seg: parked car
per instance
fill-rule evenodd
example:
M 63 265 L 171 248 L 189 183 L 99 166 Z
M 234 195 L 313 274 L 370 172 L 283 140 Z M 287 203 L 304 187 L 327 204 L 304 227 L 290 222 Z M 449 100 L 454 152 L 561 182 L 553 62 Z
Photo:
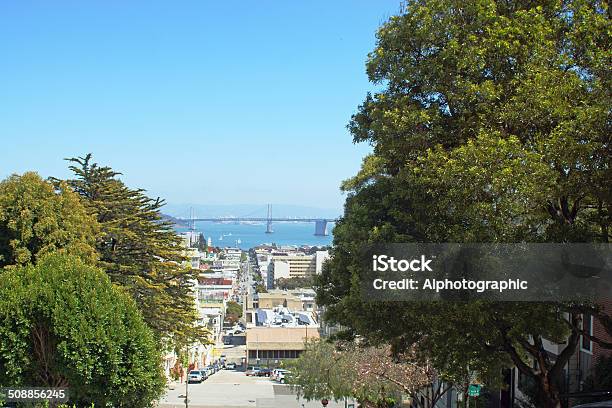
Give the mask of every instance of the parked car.
M 227 363 L 225 367 L 227 369 L 236 369 L 236 364 L 232 362 L 233 363 Z
M 257 376 L 257 374 L 261 369 L 260 367 L 256 366 L 248 366 L 246 372 L 244 373 L 248 376 Z
M 285 384 L 287 380 L 287 375 L 288 377 L 291 373 L 290 371 L 284 370 L 283 371 L 278 373 L 276 379 L 276 380 L 282 384 Z
M 289 370 L 279 368 L 275 368 L 277 369 L 272 370 L 270 377 L 272 380 L 277 380 L 278 375 L 282 372 L 286 372 Z
M 270 377 L 272 370 L 268 368 L 262 368 L 257 372 L 257 376 L 260 377 Z
M 200 370 L 193 370 L 189 372 L 188 377 L 188 382 L 191 383 L 200 383 L 206 379 L 206 373 Z

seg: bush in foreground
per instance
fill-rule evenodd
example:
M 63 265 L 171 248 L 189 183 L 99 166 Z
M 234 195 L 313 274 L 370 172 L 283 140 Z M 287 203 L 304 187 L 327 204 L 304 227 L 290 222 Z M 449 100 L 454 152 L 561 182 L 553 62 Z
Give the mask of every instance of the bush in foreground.
M 71 402 L 80 405 L 93 403 L 97 406 L 136 407 L 148 406 L 159 397 L 164 387 L 158 348 L 151 331 L 145 324 L 132 299 L 126 294 L 112 285 L 107 275 L 99 269 L 85 264 L 77 258 L 67 255 L 54 254 L 45 257 L 35 266 L 27 266 L 5 270 L 0 281 L 0 386 L 69 387 Z

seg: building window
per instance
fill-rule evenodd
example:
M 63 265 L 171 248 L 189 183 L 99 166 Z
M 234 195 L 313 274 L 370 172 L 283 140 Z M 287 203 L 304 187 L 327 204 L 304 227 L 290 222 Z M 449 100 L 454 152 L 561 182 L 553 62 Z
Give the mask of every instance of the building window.
M 593 316 L 589 315 L 590 316 L 583 316 L 582 325 L 583 330 L 587 332 L 591 337 L 593 334 Z M 591 340 L 585 336 L 581 336 L 581 347 L 580 345 L 581 350 L 592 354 L 593 348 L 593 344 Z

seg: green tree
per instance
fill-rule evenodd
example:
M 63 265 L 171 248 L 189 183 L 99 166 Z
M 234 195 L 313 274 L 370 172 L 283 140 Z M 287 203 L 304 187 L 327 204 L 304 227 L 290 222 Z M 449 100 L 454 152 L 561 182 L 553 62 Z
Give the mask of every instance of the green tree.
M 602 356 L 595 363 L 592 373 L 585 380 L 582 391 L 585 392 L 594 392 L 612 390 L 612 356 Z M 609 400 L 609 396 L 602 396 L 600 397 L 593 397 L 581 398 L 581 403 L 597 402 Z
M 117 177 L 121 174 L 108 167 L 92 163 L 90 153 L 84 157 L 69 159 L 75 178 L 67 181 L 68 185 L 82 197 L 89 213 L 95 216 L 101 227 L 101 233 L 96 245 L 100 258 L 100 265 L 114 282 L 127 289 L 138 305 L 147 323 L 161 337 L 171 336 L 175 341 L 186 342 L 196 339 L 207 342 L 207 332 L 195 324 L 197 317 L 192 290 L 198 272 L 182 266 L 185 259 L 180 239 L 174 230 L 171 222 L 163 220 L 160 210 L 164 204 L 164 200 L 148 198 L 143 189 L 130 189 Z
M 206 252 L 208 249 L 207 241 L 203 234 L 203 233 L 200 232 L 198 236 L 197 247 L 200 251 Z
M 275 286 L 280 289 L 285 289 L 290 290 L 298 288 L 311 288 L 313 285 L 313 277 L 292 277 L 290 278 L 280 278 L 275 281 Z
M 226 320 L 232 323 L 232 324 L 237 322 L 242 316 L 243 312 L 243 309 L 241 305 L 234 301 L 228 301 L 226 305 L 226 307 L 225 320 Z
M 71 402 L 80 406 L 94 402 L 96 406 L 147 407 L 161 395 L 165 384 L 161 368 L 161 356 L 152 332 L 145 323 L 133 300 L 121 290 L 115 287 L 104 272 L 96 267 L 87 265 L 76 257 L 63 254 L 52 254 L 41 258 L 36 266 L 29 265 L 5 270 L 0 281 L 0 386 L 69 387 Z
M 436 386 L 429 388 L 437 378 L 437 373 L 428 365 L 419 365 L 410 352 L 394 354 L 390 347 L 376 347 L 344 342 L 332 343 L 321 341 L 312 341 L 306 344 L 306 349 L 295 362 L 291 363 L 290 383 L 298 387 L 298 391 L 308 400 L 319 399 L 340 399 L 346 397 L 357 398 L 364 407 L 383 407 L 392 406 L 391 402 L 402 394 L 409 395 L 413 400 L 416 407 L 434 406 L 450 388 L 448 384 L 436 381 Z
M 13 175 L 0 182 L 0 267 L 8 265 L 23 265 L 36 262 L 40 257 L 55 250 L 76 255 L 90 262 L 95 262 L 97 255 L 95 248 L 95 240 L 98 233 L 98 226 L 95 218 L 89 215 L 83 206 L 78 195 L 74 194 L 65 183 L 60 183 L 57 189 L 50 183 L 41 179 L 37 173 L 28 172 L 21 175 Z
M 490 385 L 499 385 L 501 368 L 514 365 L 537 385 L 537 407 L 559 407 L 563 368 L 576 349 L 581 335 L 590 336 L 582 330 L 582 313 L 591 313 L 612 333 L 612 319 L 595 305 L 552 303 L 522 304 L 475 302 L 466 303 L 372 304 L 360 295 L 362 243 L 389 242 L 609 242 L 611 200 L 610 139 L 609 12 L 607 2 L 578 0 L 563 2 L 510 2 L 489 0 L 455 1 L 420 0 L 408 2 L 402 13 L 389 19 L 378 31 L 376 49 L 368 56 L 367 71 L 371 81 L 383 88 L 376 95 L 368 95 L 348 126 L 356 142 L 369 142 L 374 152 L 366 158 L 359 173 L 342 185 L 348 195 L 342 220 L 335 227 L 332 257 L 317 280 L 318 304 L 328 307 L 326 317 L 373 341 L 416 344 L 438 370 L 459 381 L 468 366 Z M 544 339 L 566 343 L 564 350 L 552 361 L 542 346 Z M 605 348 L 612 344 L 590 337 Z

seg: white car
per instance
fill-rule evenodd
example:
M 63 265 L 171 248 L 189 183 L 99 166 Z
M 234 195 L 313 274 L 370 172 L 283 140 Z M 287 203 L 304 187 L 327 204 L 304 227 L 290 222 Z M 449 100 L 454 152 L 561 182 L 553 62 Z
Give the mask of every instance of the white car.
M 205 380 L 207 376 L 205 375 L 207 374 L 202 371 L 198 370 L 193 370 L 189 372 L 188 377 L 188 382 L 191 383 L 200 383 Z
M 287 376 L 291 374 L 291 372 L 287 370 L 281 370 L 276 376 L 276 381 L 277 381 L 282 384 L 285 384 L 287 380 Z

